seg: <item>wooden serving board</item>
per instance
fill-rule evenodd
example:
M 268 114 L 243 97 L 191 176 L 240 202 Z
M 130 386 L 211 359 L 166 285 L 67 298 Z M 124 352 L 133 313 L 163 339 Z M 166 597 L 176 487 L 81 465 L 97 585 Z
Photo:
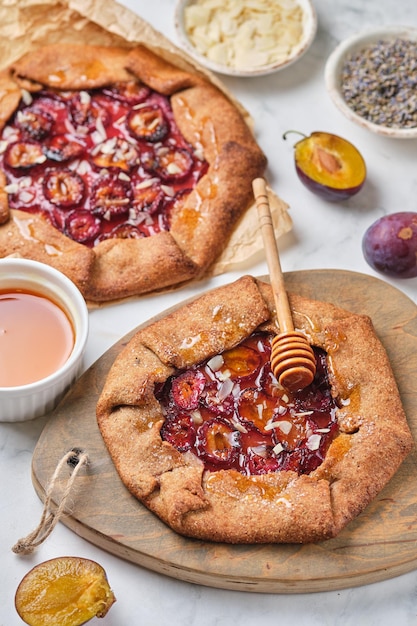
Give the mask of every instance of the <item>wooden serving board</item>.
M 350 523 L 337 538 L 312 545 L 249 545 L 237 546 L 204 542 L 181 537 L 172 531 L 130 495 L 121 482 L 104 445 L 96 423 L 95 406 L 108 371 L 116 356 L 132 335 L 133 331 L 103 355 L 78 381 L 63 401 L 51 414 L 34 452 L 32 468 L 34 487 L 42 500 L 51 477 L 60 459 L 72 448 L 79 448 L 88 453 L 89 465 L 78 474 L 71 500 L 71 511 L 61 520 L 80 536 L 115 555 L 160 573 L 182 580 L 218 588 L 271 593 L 296 593 L 332 590 L 356 586 L 387 579 L 417 568 L 417 457 L 415 452 L 411 453 L 390 483 L 356 520 Z M 417 436 L 417 307 L 406 295 L 381 280 L 357 273 L 334 270 L 311 270 L 285 274 L 287 289 L 308 297 L 331 302 L 354 312 L 368 314 L 373 320 L 376 330 L 390 357 L 411 429 Z M 67 474 L 58 481 L 56 500 L 67 483 L 71 470 L 69 466 Z

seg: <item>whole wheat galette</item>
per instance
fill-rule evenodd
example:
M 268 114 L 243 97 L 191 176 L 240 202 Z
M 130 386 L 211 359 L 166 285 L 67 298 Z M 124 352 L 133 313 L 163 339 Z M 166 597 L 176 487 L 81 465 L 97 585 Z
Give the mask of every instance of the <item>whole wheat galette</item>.
M 108 301 L 172 286 L 202 275 L 222 251 L 239 219 L 253 202 L 251 180 L 264 172 L 266 161 L 241 113 L 225 94 L 199 74 L 181 69 L 141 45 L 131 48 L 62 44 L 43 46 L 29 52 L 0 73 L 0 258 L 13 254 L 47 263 L 68 274 L 89 301 Z
M 102 436 L 123 483 L 131 493 L 177 533 L 202 540 L 235 543 L 307 543 L 334 537 L 369 504 L 389 481 L 411 449 L 412 439 L 389 361 L 368 317 L 354 314 L 330 304 L 289 294 L 296 328 L 304 331 L 315 351 L 318 371 L 312 384 L 300 393 L 290 394 L 277 383 L 269 364 L 271 338 L 277 330 L 272 290 L 268 284 L 246 275 L 233 283 L 207 293 L 136 332 L 111 367 L 97 405 L 97 419 Z

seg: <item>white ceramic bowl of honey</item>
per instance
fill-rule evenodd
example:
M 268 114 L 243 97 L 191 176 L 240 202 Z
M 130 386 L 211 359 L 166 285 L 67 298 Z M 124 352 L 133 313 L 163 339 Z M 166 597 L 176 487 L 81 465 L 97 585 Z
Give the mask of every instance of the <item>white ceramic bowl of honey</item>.
M 19 258 L 0 259 L 0 422 L 15 422 L 33 419 L 49 412 L 56 406 L 81 372 L 84 353 L 88 336 L 89 318 L 85 300 L 74 283 L 59 271 L 43 263 Z

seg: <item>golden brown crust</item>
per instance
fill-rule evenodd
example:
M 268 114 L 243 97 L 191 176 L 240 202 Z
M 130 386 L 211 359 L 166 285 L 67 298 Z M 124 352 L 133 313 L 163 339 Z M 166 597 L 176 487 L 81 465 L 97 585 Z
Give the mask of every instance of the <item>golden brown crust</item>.
M 76 90 L 96 88 L 116 82 L 129 80 L 131 76 L 125 67 L 126 63 L 126 50 L 122 48 L 101 46 L 81 46 L 74 44 L 52 44 L 27 53 L 12 65 L 12 71 L 17 77 L 37 82 L 50 88 L 64 90 Z
M 333 393 L 343 402 L 338 410 L 339 435 L 334 439 L 323 463 L 312 474 L 299 476 L 293 472 L 280 472 L 248 477 L 229 469 L 212 473 L 204 470 L 202 462 L 190 453 L 182 454 L 161 438 L 160 429 L 164 419 L 161 407 L 153 394 L 154 384 L 163 382 L 178 369 L 186 368 L 235 345 L 255 330 L 276 328 L 272 291 L 268 284 L 244 276 L 236 282 L 208 293 L 164 318 L 138 331 L 116 360 L 108 376 L 97 406 L 98 424 L 113 461 L 124 483 L 134 496 L 180 534 L 201 539 L 237 543 L 274 542 L 312 542 L 335 536 L 350 521 L 360 513 L 388 482 L 412 447 L 412 440 L 388 358 L 367 317 L 354 314 L 329 304 L 291 295 L 290 300 L 297 328 L 304 331 L 312 344 L 328 351 Z
M 0 225 L 5 223 L 9 219 L 10 215 L 8 200 L 8 195 L 5 189 L 7 182 L 4 172 L 0 171 Z
M 204 81 L 194 74 L 191 74 L 177 67 L 171 63 L 159 57 L 144 46 L 136 46 L 128 55 L 126 63 L 126 68 L 142 81 L 156 91 L 165 95 L 171 95 L 184 89 L 199 84 L 204 84 Z
M 152 243 L 147 239 L 103 241 L 83 256 L 94 256 L 88 261 L 89 277 L 81 282 L 83 295 L 90 301 L 108 301 L 180 284 L 204 273 L 224 248 L 237 222 L 253 202 L 251 180 L 264 172 L 266 160 L 239 111 L 222 92 L 199 76 L 177 67 L 140 45 L 133 48 L 82 46 L 71 44 L 52 44 L 27 53 L 0 75 L 0 129 L 18 106 L 22 88 L 37 92 L 42 85 L 55 90 L 79 90 L 99 87 L 118 82 L 137 80 L 166 95 L 171 95 L 174 115 L 182 134 L 194 148 L 209 164 L 208 173 L 200 179 L 192 193 L 175 204 L 170 231 L 152 236 Z M 73 246 L 63 246 L 60 259 L 45 254 L 17 229 L 13 229 L 13 241 L 0 231 L 0 255 L 5 256 L 19 252 L 29 258 L 43 256 L 46 263 L 62 268 L 73 268 Z M 0 179 L 0 224 L 8 219 L 7 195 Z M 54 228 L 44 226 L 45 237 Z
M 10 70 L 5 70 L 0 73 L 0 129 L 2 129 L 4 125 L 17 108 L 21 98 L 21 89 L 12 76 Z
M 171 232 L 180 247 L 186 250 L 193 261 L 200 267 L 205 267 L 205 261 L 211 254 L 213 259 L 217 257 L 224 245 L 224 239 L 219 237 L 219 232 L 230 233 L 233 225 L 242 214 L 242 206 L 250 206 L 252 199 L 252 189 L 246 183 L 257 177 L 264 167 L 265 159 L 261 151 L 254 147 L 250 131 L 242 119 L 236 116 L 234 107 L 230 102 L 226 102 L 218 90 L 207 84 L 182 91 L 171 98 L 172 106 L 179 127 L 184 137 L 192 144 L 200 147 L 210 165 L 207 175 L 200 181 L 182 205 L 178 205 L 172 214 Z M 210 215 L 217 215 L 216 219 L 211 219 Z
M 160 289 L 180 283 L 193 278 L 196 273 L 196 267 L 193 263 L 176 244 L 170 232 L 162 232 L 156 235 L 138 240 L 132 239 L 109 239 L 99 244 L 94 250 L 94 264 L 91 271 L 90 281 L 84 290 L 84 294 L 87 300 L 94 301 L 100 300 L 103 293 L 109 293 L 110 289 L 119 298 L 123 298 Z
M 26 213 L 21 211 L 10 210 L 10 218 L 0 229 L 0 258 L 11 255 L 32 259 L 51 265 L 68 276 L 78 287 L 83 293 L 86 289 L 90 278 L 95 256 L 92 250 L 67 238 L 55 229 L 40 216 Z

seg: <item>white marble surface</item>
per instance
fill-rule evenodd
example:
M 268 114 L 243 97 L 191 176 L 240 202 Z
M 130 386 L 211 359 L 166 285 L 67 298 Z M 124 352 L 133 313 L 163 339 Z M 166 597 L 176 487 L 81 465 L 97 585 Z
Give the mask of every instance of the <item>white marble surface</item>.
M 275 191 L 290 204 L 295 228 L 280 241 L 283 270 L 334 268 L 353 270 L 376 276 L 363 260 L 360 241 L 368 225 L 383 214 L 402 210 L 417 211 L 417 141 L 388 139 L 376 136 L 353 125 L 336 110 L 325 91 L 323 73 L 326 58 L 340 40 L 366 27 L 392 23 L 417 25 L 417 1 L 411 0 L 315 0 L 319 23 L 317 37 L 311 49 L 301 61 L 283 72 L 256 79 L 224 79 L 227 85 L 255 118 L 257 139 L 269 158 L 268 177 Z M 49 558 L 68 554 L 93 558 L 104 566 L 118 600 L 104 620 L 90 622 L 111 626 L 143 625 L 198 626 L 218 626 L 235 623 L 245 626 L 282 624 L 344 626 L 410 626 L 417 623 L 417 571 L 375 584 L 332 592 L 290 595 L 257 594 L 220 590 L 194 585 L 162 576 L 114 557 L 83 540 L 60 523 L 46 542 L 31 557 L 19 557 L 12 553 L 11 546 L 37 525 L 42 506 L 31 484 L 31 456 L 44 424 L 44 418 L 21 424 L 0 424 L 0 554 L 0 626 L 11 626 L 21 623 L 14 609 L 14 594 L 20 580 L 33 565 Z M 315 130 L 334 132 L 351 140 L 362 152 L 368 166 L 368 180 L 361 193 L 344 204 L 328 204 L 308 192 L 299 182 L 294 170 L 291 139 L 283 142 L 282 133 L 289 129 L 297 129 L 308 134 Z M 137 325 L 180 300 L 209 287 L 228 282 L 240 274 L 235 272 L 173 294 L 149 297 L 91 312 L 91 330 L 85 361 L 86 368 L 103 354 L 112 344 Z M 173 20 L 175 0 L 123 0 L 123 4 L 143 17 L 176 42 Z M 417 301 L 417 279 L 388 281 Z M 256 275 L 266 273 L 266 266 L 262 263 L 243 269 Z

